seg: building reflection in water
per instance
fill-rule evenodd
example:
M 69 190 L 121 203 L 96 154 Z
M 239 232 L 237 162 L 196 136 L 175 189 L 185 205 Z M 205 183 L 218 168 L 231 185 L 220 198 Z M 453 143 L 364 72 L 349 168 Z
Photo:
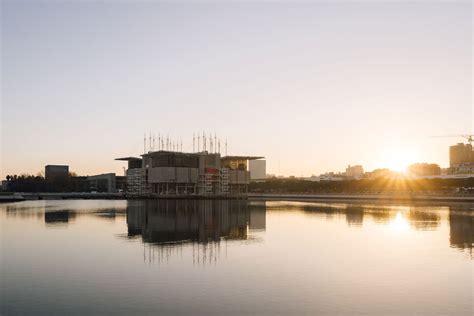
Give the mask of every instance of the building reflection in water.
M 449 240 L 451 247 L 468 252 L 472 255 L 474 239 L 474 212 L 473 208 L 470 204 L 462 203 L 447 207 L 443 206 L 421 205 L 398 206 L 353 204 L 335 203 L 321 203 L 275 202 L 267 204 L 267 210 L 298 210 L 310 214 L 315 214 L 325 215 L 326 219 L 330 220 L 336 216 L 345 217 L 346 222 L 349 227 L 361 227 L 367 218 L 376 224 L 383 225 L 387 225 L 400 221 L 406 222 L 409 228 L 422 231 L 437 230 L 443 220 L 449 220 L 450 234 Z
M 472 256 L 472 252 L 474 240 L 474 216 L 473 211 L 471 207 L 456 207 L 450 207 L 449 215 L 450 237 L 450 246 L 459 249 L 463 251 L 468 251 Z
M 266 213 L 265 202 L 251 202 L 244 200 L 173 200 L 164 200 L 129 201 L 127 208 L 127 215 L 128 237 L 141 236 L 143 242 L 148 248 L 144 253 L 144 261 L 168 260 L 171 255 L 179 254 L 183 245 L 193 244 L 193 261 L 200 264 L 217 260 L 221 253 L 220 241 L 255 241 L 250 233 L 265 230 L 266 224 Z
M 73 211 L 67 210 L 60 210 L 62 211 L 44 212 L 44 220 L 47 225 L 67 224 L 67 223 L 75 217 L 75 213 Z
M 50 226 L 55 225 L 67 224 L 74 220 L 78 217 L 85 216 L 94 216 L 97 218 L 114 221 L 118 215 L 123 216 L 123 213 L 117 210 L 113 209 L 106 209 L 104 210 L 94 210 L 87 212 L 80 211 L 74 210 L 60 210 L 44 211 L 44 220 L 45 224 Z

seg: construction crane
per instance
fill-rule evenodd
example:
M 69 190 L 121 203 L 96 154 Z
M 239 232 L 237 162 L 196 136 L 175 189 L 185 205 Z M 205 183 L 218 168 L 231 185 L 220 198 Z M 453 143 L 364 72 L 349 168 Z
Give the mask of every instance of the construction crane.
M 463 134 L 461 135 L 449 135 L 433 136 L 434 137 L 460 137 L 465 138 L 471 146 L 474 140 L 474 134 Z

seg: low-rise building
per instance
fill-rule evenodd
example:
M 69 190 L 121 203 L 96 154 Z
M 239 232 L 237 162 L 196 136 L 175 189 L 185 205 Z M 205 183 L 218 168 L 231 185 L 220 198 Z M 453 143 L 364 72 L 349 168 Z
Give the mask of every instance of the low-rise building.
M 2 179 L 1 184 L 0 190 L 3 191 L 8 191 L 8 182 L 7 180 L 3 180 Z
M 87 177 L 87 181 L 89 186 L 89 190 L 92 192 L 102 192 L 113 193 L 117 192 L 116 185 L 116 177 L 115 173 L 105 173 L 107 174 L 102 174 L 90 176 Z

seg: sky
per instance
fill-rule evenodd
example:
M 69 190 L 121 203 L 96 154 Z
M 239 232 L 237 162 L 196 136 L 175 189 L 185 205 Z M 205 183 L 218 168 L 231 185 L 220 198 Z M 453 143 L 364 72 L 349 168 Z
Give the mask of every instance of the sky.
M 460 138 L 435 138 L 431 136 L 473 133 L 472 77 L 473 5 L 471 1 L 391 1 L 221 2 L 187 1 L 169 2 L 147 1 L 1 1 L 1 159 L 0 178 L 8 174 L 39 173 L 48 164 L 66 164 L 80 176 L 110 172 L 123 173 L 124 162 L 113 161 L 115 157 L 143 155 L 143 133 L 166 134 L 183 142 L 183 150 L 192 151 L 193 133 L 204 131 L 228 140 L 228 154 L 264 155 L 267 160 L 267 173 L 298 176 L 343 171 L 347 165 L 362 164 L 366 170 L 384 167 L 396 168 L 412 162 L 428 162 L 447 167 L 449 163 L 448 146 L 464 140 Z

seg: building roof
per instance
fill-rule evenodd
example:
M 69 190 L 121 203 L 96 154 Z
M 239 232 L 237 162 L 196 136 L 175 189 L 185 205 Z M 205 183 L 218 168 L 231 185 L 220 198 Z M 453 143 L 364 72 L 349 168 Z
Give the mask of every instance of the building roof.
M 122 158 L 117 158 L 114 160 L 125 161 L 141 161 L 142 159 L 143 158 L 135 157 L 120 157 Z
M 189 153 L 177 151 L 170 151 L 161 150 L 157 151 L 149 152 L 140 156 L 145 157 L 151 157 L 162 154 L 167 154 L 184 155 L 198 155 L 201 153 Z
M 203 153 L 204 152 L 188 153 L 184 152 L 168 151 L 161 150 L 159 151 L 155 151 L 140 155 L 143 157 L 152 157 L 161 154 L 170 153 L 174 154 L 189 155 L 202 155 Z M 254 160 L 266 158 L 262 156 L 225 156 L 220 159 L 225 160 Z M 135 160 L 137 161 L 142 159 L 143 158 L 135 157 L 124 157 L 120 158 L 116 158 L 115 160 L 127 161 L 131 161 Z M 216 153 L 205 153 L 208 155 L 213 155 Z
M 266 158 L 262 156 L 225 156 L 221 158 L 223 159 L 221 160 L 254 160 Z

